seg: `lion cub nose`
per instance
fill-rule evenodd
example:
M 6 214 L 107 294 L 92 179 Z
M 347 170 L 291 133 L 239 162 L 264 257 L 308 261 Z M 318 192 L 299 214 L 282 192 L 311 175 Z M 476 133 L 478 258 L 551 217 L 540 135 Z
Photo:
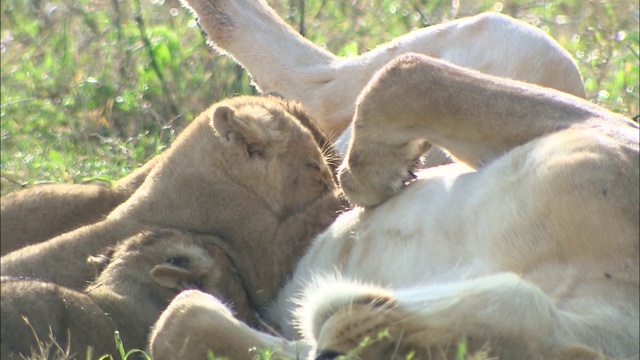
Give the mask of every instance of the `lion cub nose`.
M 342 355 L 344 354 L 331 350 L 322 350 L 315 358 L 315 360 L 333 360 Z

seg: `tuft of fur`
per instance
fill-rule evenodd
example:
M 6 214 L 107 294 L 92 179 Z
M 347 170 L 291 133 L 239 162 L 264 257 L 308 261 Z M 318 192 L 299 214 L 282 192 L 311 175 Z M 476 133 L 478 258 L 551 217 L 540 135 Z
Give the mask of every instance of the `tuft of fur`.
M 316 346 L 315 342 L 318 338 L 321 330 L 326 321 L 345 308 L 351 308 L 355 304 L 374 304 L 379 308 L 385 308 L 394 304 L 392 293 L 379 286 L 342 278 L 339 274 L 332 275 L 314 276 L 295 301 L 294 319 L 297 330 L 311 345 Z

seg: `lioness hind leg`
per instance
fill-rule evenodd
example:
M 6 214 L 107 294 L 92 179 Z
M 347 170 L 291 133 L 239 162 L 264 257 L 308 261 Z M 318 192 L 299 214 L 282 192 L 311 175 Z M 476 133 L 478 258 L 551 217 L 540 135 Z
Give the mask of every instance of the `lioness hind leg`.
M 265 1 L 229 0 L 181 0 L 196 13 L 200 26 L 207 34 L 209 39 L 221 52 L 229 55 L 251 73 L 254 84 L 264 93 L 277 93 L 285 97 L 299 101 L 308 109 L 326 133 L 332 137 L 345 130 L 352 119 L 356 97 L 374 73 L 398 55 L 410 52 L 417 52 L 490 74 L 550 87 L 585 98 L 585 90 L 578 68 L 568 52 L 542 31 L 524 22 L 491 12 L 446 22 L 407 33 L 358 56 L 352 57 L 339 57 L 305 39 L 282 19 Z M 345 149 L 344 140 L 351 135 L 348 131 L 336 142 L 342 155 Z M 441 151 L 434 148 L 431 152 Z M 426 162 L 430 165 L 441 164 Z
M 404 289 L 395 291 L 368 289 L 356 284 L 342 287 L 338 284 L 328 284 L 332 288 L 351 288 L 353 292 L 331 297 L 330 302 L 301 302 L 315 304 L 315 308 L 301 310 L 309 317 L 300 319 L 306 336 L 317 343 L 316 353 L 326 356 L 355 355 L 368 359 L 404 358 L 408 353 L 413 353 L 414 358 L 427 359 L 452 358 L 460 339 L 467 339 L 468 352 L 486 351 L 503 359 L 576 359 L 598 359 L 604 357 L 599 352 L 582 345 L 574 338 L 572 330 L 584 323 L 574 315 L 567 315 L 557 310 L 551 299 L 535 286 L 510 273 L 504 273 L 461 282 Z
M 399 57 L 377 73 L 360 95 L 352 125 L 353 135 L 340 175 L 340 181 L 344 191 L 351 201 L 362 206 L 375 206 L 399 191 L 410 178 L 409 168 L 430 143 L 446 149 L 458 160 L 477 168 L 534 139 L 576 126 L 595 128 L 636 127 L 634 123 L 576 97 L 550 89 L 490 76 L 417 54 L 410 54 Z

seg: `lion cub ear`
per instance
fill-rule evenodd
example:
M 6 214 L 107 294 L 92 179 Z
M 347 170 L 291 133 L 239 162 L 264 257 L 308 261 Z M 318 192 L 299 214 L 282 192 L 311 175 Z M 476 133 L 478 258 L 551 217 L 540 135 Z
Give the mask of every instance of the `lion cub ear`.
M 247 127 L 239 124 L 235 117 L 236 109 L 232 107 L 224 105 L 219 105 L 221 106 L 216 107 L 211 117 L 211 123 L 215 130 L 219 133 L 221 137 L 228 140 L 232 140 L 234 136 L 241 134 L 238 128 Z
M 267 155 L 267 149 L 274 150 L 277 145 L 284 143 L 283 124 L 272 116 L 266 109 L 258 106 L 248 106 L 239 110 L 229 106 L 223 105 L 219 105 L 214 111 L 211 118 L 212 125 L 222 138 L 234 143 L 244 146 L 250 157 L 254 156 L 263 157 Z
M 193 273 L 184 268 L 165 263 L 165 264 L 156 265 L 150 272 L 151 277 L 154 282 L 160 286 L 170 289 L 181 291 L 187 288 L 197 287 L 195 282 Z

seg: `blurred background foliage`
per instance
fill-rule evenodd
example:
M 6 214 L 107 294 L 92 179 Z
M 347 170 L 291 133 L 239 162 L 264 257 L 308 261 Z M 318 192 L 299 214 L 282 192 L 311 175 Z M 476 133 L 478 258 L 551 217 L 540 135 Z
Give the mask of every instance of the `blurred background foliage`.
M 115 181 L 163 150 L 192 118 L 211 104 L 227 96 L 254 93 L 247 73 L 227 58 L 219 56 L 209 48 L 191 15 L 175 0 L 2 0 L 1 19 L 1 154 L 2 194 L 24 186 L 46 182 Z M 345 56 L 361 53 L 410 30 L 485 11 L 497 11 L 522 19 L 543 29 L 560 42 L 576 59 L 582 72 L 590 101 L 631 117 L 638 115 L 639 11 L 637 0 L 518 0 L 501 2 L 481 0 L 270 0 L 270 5 L 295 28 L 312 41 L 324 45 L 334 53 Z

